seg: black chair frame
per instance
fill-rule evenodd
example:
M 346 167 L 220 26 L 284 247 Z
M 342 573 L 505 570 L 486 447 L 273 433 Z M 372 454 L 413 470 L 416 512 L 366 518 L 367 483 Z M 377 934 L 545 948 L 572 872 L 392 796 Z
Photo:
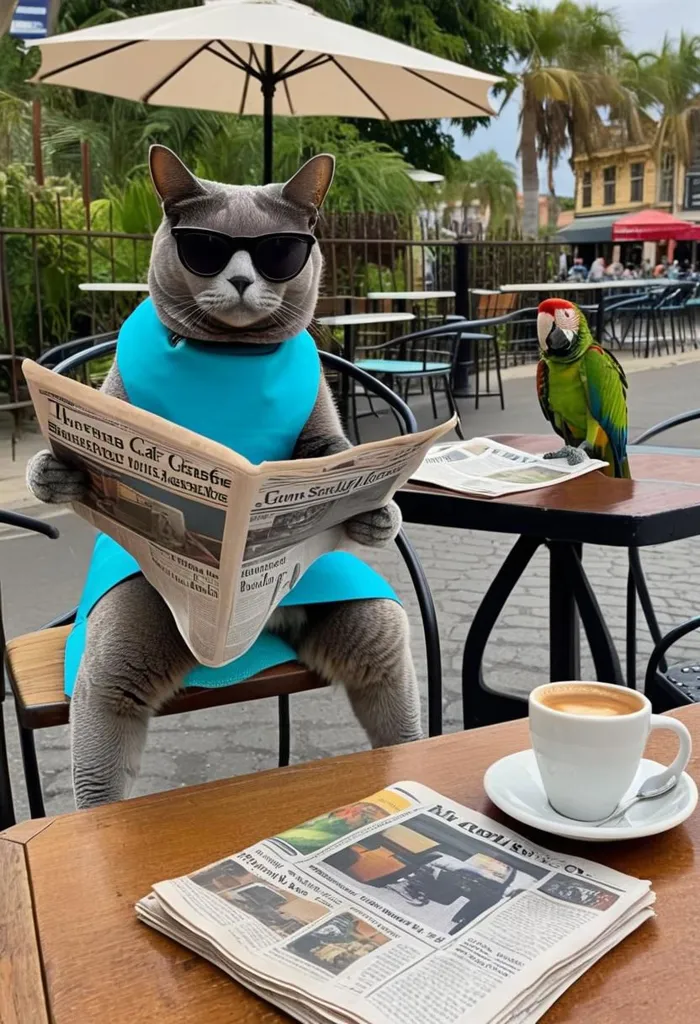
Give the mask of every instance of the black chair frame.
M 458 417 L 456 431 L 459 437 L 463 438 L 459 414 L 452 388 L 452 381 L 457 345 L 463 322 L 450 322 L 409 334 L 404 334 L 375 345 L 358 345 L 357 349 L 370 358 L 381 352 L 389 353 L 395 353 L 399 360 L 408 359 L 422 365 L 420 369 L 408 371 L 376 370 L 361 369 L 375 380 L 386 378 L 392 385 L 395 380 L 399 389 L 403 382 L 404 389 L 403 400 L 407 402 L 409 386 L 412 382 L 427 380 L 434 418 L 438 418 L 435 391 L 435 382 L 443 384 L 450 414 Z M 355 435 L 359 440 L 359 422 L 356 389 L 351 388 L 351 413 Z M 448 350 L 432 347 L 435 340 L 451 337 L 452 343 Z M 449 369 L 430 369 L 429 363 L 440 362 L 448 365 Z
M 402 528 L 396 538 L 396 544 L 406 566 L 416 593 L 424 632 L 428 699 L 428 732 L 431 737 L 442 734 L 442 675 L 441 652 L 436 610 L 425 572 L 411 543 Z M 412 412 L 401 398 L 379 380 L 335 354 L 319 351 L 323 368 L 346 374 L 389 405 L 401 425 L 402 433 L 417 433 L 417 424 Z M 25 778 L 32 818 L 44 816 L 44 805 L 33 730 L 24 727 L 18 717 L 18 725 Z M 10 781 L 6 755 L 3 723 L 0 717 L 0 829 L 14 822 Z M 55 373 L 66 374 L 80 368 L 88 361 L 116 351 L 116 339 L 112 337 L 89 348 L 81 349 L 55 365 Z M 291 740 L 291 719 L 289 695 L 279 695 L 278 700 L 279 744 L 278 764 L 283 767 L 289 764 Z M 59 533 L 49 524 L 12 513 L 1 513 L 0 520 L 53 537 Z M 74 608 L 48 624 L 43 628 L 53 628 L 71 623 L 76 615 Z M 0 651 L 5 655 L 5 641 L 0 607 Z M 5 686 L 4 681 L 0 697 L 4 697 Z
M 645 691 L 656 710 L 666 710 L 679 704 L 673 703 L 670 696 L 671 690 L 667 676 L 669 669 L 665 656 L 668 650 L 687 634 L 700 627 L 700 618 L 694 618 L 670 631 L 663 637 L 650 600 L 647 593 L 648 608 L 644 608 L 650 632 L 655 646 L 648 664 L 645 677 Z M 633 443 L 637 445 L 644 443 L 677 426 L 700 419 L 700 409 L 694 409 L 676 415 L 649 428 L 636 438 Z M 629 623 L 634 621 L 633 611 L 629 606 L 629 588 L 628 590 L 628 645 L 629 643 Z M 641 562 L 638 568 L 641 574 Z M 640 555 L 635 551 L 638 560 Z
M 15 816 L 7 751 L 4 717 L 4 703 L 6 695 L 6 680 L 3 672 L 0 688 L 0 831 L 15 824 Z M 42 535 L 53 540 L 59 536 L 58 530 L 51 524 L 19 513 L 0 509 L 0 524 Z M 1 592 L 0 595 L 0 651 L 4 656 L 5 646 L 5 634 L 1 608 Z

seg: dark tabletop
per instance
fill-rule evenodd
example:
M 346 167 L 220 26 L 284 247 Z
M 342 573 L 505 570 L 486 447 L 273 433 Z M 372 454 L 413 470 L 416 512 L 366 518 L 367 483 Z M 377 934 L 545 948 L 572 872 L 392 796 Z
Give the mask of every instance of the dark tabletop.
M 659 544 L 700 534 L 700 459 L 692 448 L 686 454 L 680 449 L 661 450 L 652 446 L 632 449 L 630 455 L 632 480 L 610 479 L 598 471 L 554 486 L 493 499 L 473 497 L 422 484 L 409 484 L 395 495 L 406 521 L 444 527 L 483 530 L 565 541 L 627 547 Z M 553 435 L 502 434 L 493 438 L 518 449 L 539 453 L 557 449 L 563 443 Z

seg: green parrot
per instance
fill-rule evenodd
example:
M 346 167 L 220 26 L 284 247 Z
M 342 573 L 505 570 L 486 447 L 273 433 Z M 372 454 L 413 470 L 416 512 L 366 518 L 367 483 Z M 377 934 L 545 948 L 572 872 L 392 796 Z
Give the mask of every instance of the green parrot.
M 628 416 L 626 399 L 627 381 L 622 367 L 613 355 L 594 343 L 587 320 L 576 305 L 564 299 L 549 298 L 538 306 L 537 329 L 541 355 L 537 370 L 537 391 L 542 411 L 566 445 L 564 449 L 547 454 L 545 458 L 567 457 L 572 465 L 582 460 L 582 452 L 608 463 L 607 475 L 629 478 L 630 473 L 626 450 L 627 442 Z

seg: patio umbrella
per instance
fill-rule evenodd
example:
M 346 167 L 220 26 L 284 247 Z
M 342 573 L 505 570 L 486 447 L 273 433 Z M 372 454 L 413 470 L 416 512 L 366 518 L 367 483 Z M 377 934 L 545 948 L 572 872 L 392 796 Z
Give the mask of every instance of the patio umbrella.
M 272 180 L 272 115 L 329 115 L 400 120 L 448 117 L 460 118 L 494 114 L 487 93 L 498 78 L 329 18 L 294 0 L 219 0 L 203 6 L 156 13 L 51 37 L 37 43 L 42 53 L 41 67 L 33 82 L 66 86 L 153 104 L 264 116 L 264 182 Z
M 616 243 L 621 242 L 644 241 L 691 241 L 700 239 L 700 225 L 682 220 L 660 210 L 652 209 L 646 209 L 622 217 L 613 223 L 612 232 L 612 241 Z

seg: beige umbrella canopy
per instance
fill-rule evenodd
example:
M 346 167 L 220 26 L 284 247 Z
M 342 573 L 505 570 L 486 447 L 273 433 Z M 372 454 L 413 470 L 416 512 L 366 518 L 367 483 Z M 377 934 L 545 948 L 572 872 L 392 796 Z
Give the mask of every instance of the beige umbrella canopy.
M 327 115 L 401 120 L 446 117 L 461 118 L 494 114 L 487 95 L 495 77 L 323 16 L 295 0 L 217 0 L 199 7 L 169 11 L 123 20 L 37 41 L 43 60 L 34 82 L 66 86 L 148 103 L 264 116 L 265 130 L 264 178 L 269 182 L 272 168 L 272 116 Z

